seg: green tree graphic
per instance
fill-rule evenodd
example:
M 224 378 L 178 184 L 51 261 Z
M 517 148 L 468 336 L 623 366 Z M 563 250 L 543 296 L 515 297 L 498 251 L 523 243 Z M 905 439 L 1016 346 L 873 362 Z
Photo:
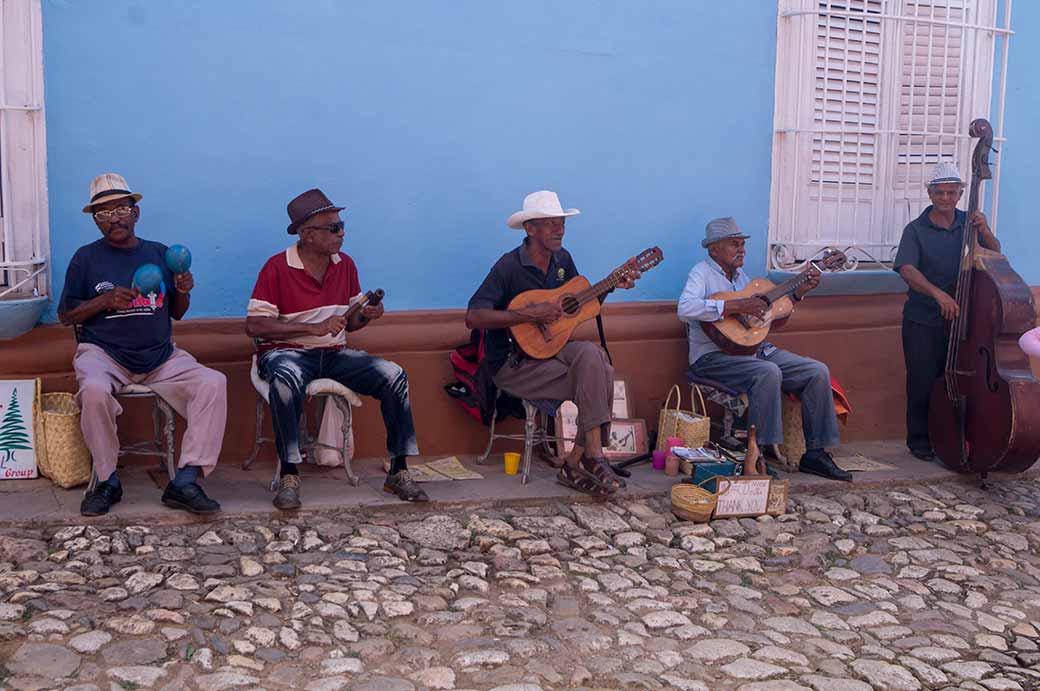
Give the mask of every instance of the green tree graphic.
M 17 389 L 13 389 L 11 399 L 7 410 L 0 422 L 0 467 L 4 467 L 9 461 L 13 460 L 15 451 L 20 450 L 31 450 L 30 439 L 18 404 Z

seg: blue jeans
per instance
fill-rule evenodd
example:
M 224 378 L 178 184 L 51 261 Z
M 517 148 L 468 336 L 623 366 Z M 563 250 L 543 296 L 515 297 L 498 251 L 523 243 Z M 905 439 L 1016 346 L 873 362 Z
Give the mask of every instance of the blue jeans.
M 401 367 L 393 362 L 352 349 L 273 349 L 262 354 L 257 365 L 260 376 L 271 384 L 269 399 L 279 458 L 284 462 L 297 463 L 302 461 L 299 445 L 299 422 L 308 384 L 315 379 L 332 379 L 360 394 L 376 397 L 380 402 L 382 415 L 387 431 L 387 447 L 391 457 L 419 455 L 410 403 L 407 376 Z
M 735 356 L 720 352 L 711 352 L 700 357 L 690 368 L 692 373 L 727 385 L 748 396 L 748 423 L 756 426 L 758 443 L 763 445 L 783 443 L 782 425 L 781 392 L 790 392 L 798 395 L 801 399 L 804 437 L 807 449 L 822 449 L 839 444 L 840 439 L 828 368 L 824 363 L 775 348 L 766 358 L 760 354 L 752 356 Z

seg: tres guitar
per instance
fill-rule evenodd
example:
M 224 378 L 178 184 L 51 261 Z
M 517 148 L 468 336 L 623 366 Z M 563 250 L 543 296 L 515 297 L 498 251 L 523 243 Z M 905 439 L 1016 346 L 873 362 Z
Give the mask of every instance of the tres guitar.
M 585 277 L 577 276 L 555 289 L 525 291 L 514 297 L 508 306 L 509 310 L 521 309 L 530 305 L 548 302 L 558 304 L 564 314 L 559 319 L 551 323 L 524 323 L 510 327 L 512 338 L 525 354 L 536 359 L 548 359 L 560 352 L 570 339 L 573 332 L 580 324 L 597 316 L 601 307 L 599 297 L 613 289 L 628 274 L 633 271 L 644 272 L 658 265 L 663 259 L 663 254 L 657 246 L 642 252 L 613 271 L 604 279 L 592 286 Z
M 827 250 L 821 259 L 809 263 L 810 267 L 778 286 L 767 279 L 754 279 L 743 290 L 735 292 L 722 292 L 711 295 L 708 299 L 719 300 L 733 300 L 754 297 L 762 298 L 769 307 L 762 319 L 748 314 L 731 315 L 714 322 L 700 322 L 702 329 L 721 350 L 732 355 L 752 355 L 766 338 L 773 324 L 787 319 L 793 311 L 794 303 L 789 296 L 806 282 L 812 269 L 822 272 L 833 270 L 847 261 L 846 256 L 839 250 Z

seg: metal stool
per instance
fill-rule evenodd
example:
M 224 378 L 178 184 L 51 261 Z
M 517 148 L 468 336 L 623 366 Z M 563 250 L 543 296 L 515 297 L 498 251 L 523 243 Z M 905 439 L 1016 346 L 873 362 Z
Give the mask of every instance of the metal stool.
M 357 407 L 361 406 L 362 402 L 357 394 L 347 387 L 332 379 L 323 378 L 313 380 L 307 385 L 304 406 L 301 410 L 300 429 L 301 451 L 310 451 L 321 448 L 334 450 L 341 456 L 348 481 L 355 487 L 361 482 L 352 470 L 351 461 L 346 452 L 352 423 L 352 406 Z M 319 401 L 319 418 L 323 413 L 327 401 L 332 400 L 342 413 L 343 419 L 341 429 L 343 436 L 343 448 L 328 445 L 311 439 L 307 429 L 305 408 L 307 400 L 316 397 Z M 257 393 L 256 408 L 256 423 L 254 445 L 251 454 L 242 464 L 242 469 L 248 469 L 258 454 L 261 444 L 265 442 L 274 442 L 273 438 L 263 437 L 264 406 L 269 404 L 270 383 L 259 376 L 256 354 L 253 354 L 250 375 L 252 383 Z M 280 480 L 281 466 L 280 459 L 276 459 L 271 491 L 276 491 Z
M 176 473 L 174 432 L 175 428 L 174 412 L 171 406 L 146 385 L 138 384 L 128 384 L 113 394 L 116 399 L 153 399 L 152 415 L 154 435 L 152 439 L 121 446 L 118 452 L 119 457 L 127 455 L 144 455 L 157 456 L 165 460 L 165 468 L 171 481 Z M 85 491 L 90 492 L 95 488 L 99 480 L 92 467 L 90 480 Z M 160 469 L 164 464 L 160 460 Z
M 549 400 L 532 401 L 521 399 L 525 414 L 524 434 L 496 434 L 495 430 L 497 414 L 492 414 L 489 441 L 485 451 L 476 461 L 478 465 L 486 462 L 496 439 L 505 439 L 525 442 L 521 460 L 521 483 L 527 484 L 533 450 L 536 445 L 542 445 L 544 453 L 551 454 L 548 443 L 570 441 L 559 437 L 548 435 L 548 421 L 550 417 L 555 417 L 556 411 L 562 402 Z M 499 388 L 496 392 L 495 411 L 497 409 L 498 398 L 503 394 Z

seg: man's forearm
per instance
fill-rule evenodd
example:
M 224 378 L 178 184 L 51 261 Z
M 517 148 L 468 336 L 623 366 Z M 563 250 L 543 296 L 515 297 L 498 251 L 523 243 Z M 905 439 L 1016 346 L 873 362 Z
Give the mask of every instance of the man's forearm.
M 1001 252 L 1001 245 L 999 241 L 988 227 L 986 227 L 979 233 L 980 244 L 985 248 L 997 252 Z
M 914 266 L 906 265 L 899 269 L 899 274 L 910 287 L 912 289 L 931 298 L 936 299 L 937 293 L 943 292 L 933 284 Z
M 59 313 L 58 317 L 61 323 L 65 325 L 76 325 L 87 321 L 105 310 L 101 302 L 101 296 L 84 302 L 78 306 L 66 312 Z
M 248 336 L 256 338 L 273 339 L 283 338 L 288 339 L 315 335 L 312 325 L 287 323 L 271 317 L 246 317 L 246 332 Z
M 469 309 L 466 315 L 466 327 L 472 329 L 501 329 L 523 323 L 534 321 L 529 317 L 525 316 L 521 311 L 486 309 Z
M 179 321 L 188 310 L 190 305 L 190 293 L 178 292 L 175 295 L 172 306 L 171 313 L 172 318 Z

